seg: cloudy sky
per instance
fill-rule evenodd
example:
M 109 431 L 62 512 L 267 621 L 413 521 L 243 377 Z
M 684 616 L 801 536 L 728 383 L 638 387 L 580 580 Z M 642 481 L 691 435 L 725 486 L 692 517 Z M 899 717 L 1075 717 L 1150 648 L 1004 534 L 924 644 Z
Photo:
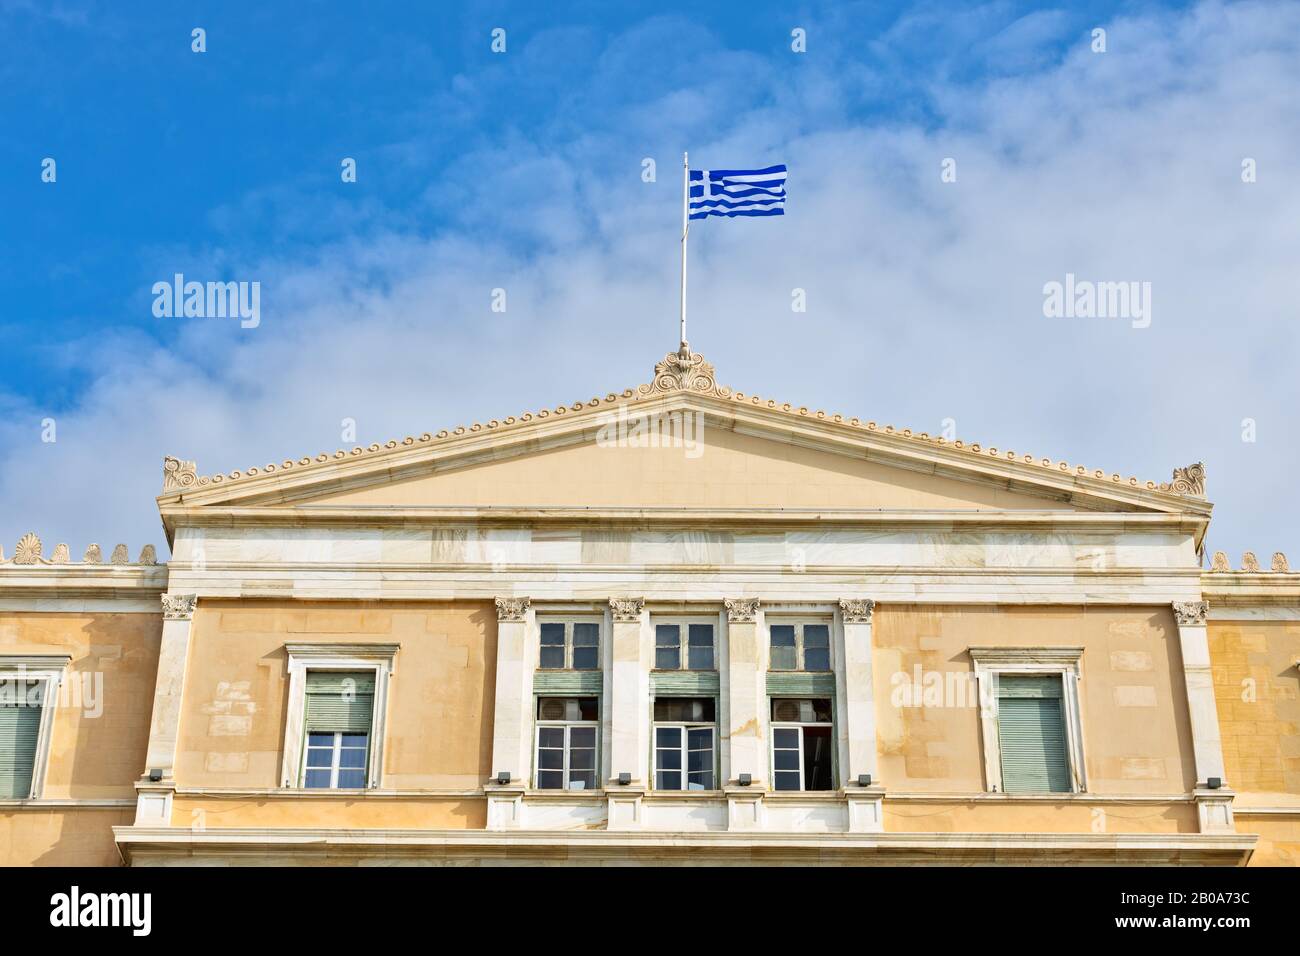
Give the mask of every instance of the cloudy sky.
M 0 506 L 0 542 L 8 556 L 27 529 L 52 544 L 164 543 L 154 503 L 165 453 L 193 460 L 204 475 L 571 402 L 648 381 L 655 361 L 676 345 L 681 150 L 701 168 L 789 164 L 785 218 L 707 221 L 691 232 L 690 339 L 727 385 L 787 401 L 935 433 L 953 418 L 958 438 L 1162 481 L 1177 466 L 1206 461 L 1213 549 L 1299 552 L 1296 304 L 1300 283 L 1300 4 L 1277 3 L 1039 5 L 997 2 L 936 13 L 934 4 L 459 3 L 312 5 L 310 15 L 262 3 L 134 4 L 0 0 Z M 190 279 L 261 282 L 261 321 L 154 317 L 151 286 L 180 272 Z M 1150 282 L 1150 325 L 1123 318 L 1045 317 L 1043 286 L 1072 273 L 1081 280 Z M 341 161 L 356 160 L 357 182 L 342 183 Z M 206 30 L 206 53 L 191 51 L 194 27 Z M 55 159 L 56 182 L 41 181 L 44 158 Z M 492 311 L 493 289 L 506 290 L 506 312 Z M 806 290 L 806 312 L 792 311 L 793 289 Z M 356 442 L 342 440 L 342 420 L 356 420 Z M 495 28 L 505 31 L 506 52 L 492 52 Z

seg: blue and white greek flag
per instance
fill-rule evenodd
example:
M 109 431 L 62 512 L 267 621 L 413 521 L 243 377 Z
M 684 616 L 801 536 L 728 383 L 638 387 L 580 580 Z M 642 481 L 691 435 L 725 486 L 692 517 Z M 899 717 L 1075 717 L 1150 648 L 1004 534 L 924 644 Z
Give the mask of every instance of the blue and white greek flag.
M 708 217 L 765 216 L 783 215 L 786 195 L 785 185 L 787 168 L 782 164 L 761 169 L 747 170 L 689 170 L 689 219 L 694 220 Z

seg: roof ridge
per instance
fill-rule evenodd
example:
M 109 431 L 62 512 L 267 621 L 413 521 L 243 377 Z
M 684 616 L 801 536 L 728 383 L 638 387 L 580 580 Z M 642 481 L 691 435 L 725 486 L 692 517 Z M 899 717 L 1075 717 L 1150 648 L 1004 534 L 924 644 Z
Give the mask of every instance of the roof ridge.
M 798 417 L 809 417 L 924 443 L 958 449 L 971 454 L 1102 480 L 1107 478 L 1104 470 L 1023 454 L 956 440 L 893 426 L 827 412 L 751 395 L 717 384 L 713 365 L 699 353 L 670 352 L 656 365 L 653 381 L 616 393 L 546 409 L 457 427 L 388 441 L 293 459 L 207 476 L 197 475 L 196 462 L 165 456 L 163 494 L 199 487 L 242 481 L 281 471 L 322 466 L 332 461 L 377 454 L 474 433 L 518 427 L 535 420 L 586 412 L 604 406 L 647 400 L 676 392 L 687 392 L 759 406 Z M 1113 484 L 1203 499 L 1205 495 L 1205 469 L 1203 461 L 1174 469 L 1170 482 L 1141 481 L 1132 475 L 1125 479 L 1117 472 L 1108 476 Z

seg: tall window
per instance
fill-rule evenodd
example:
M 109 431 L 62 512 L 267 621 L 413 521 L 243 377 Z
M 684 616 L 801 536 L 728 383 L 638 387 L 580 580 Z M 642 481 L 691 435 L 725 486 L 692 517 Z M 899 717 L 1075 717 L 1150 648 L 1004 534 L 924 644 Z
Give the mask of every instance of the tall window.
M 305 747 L 302 786 L 313 789 L 361 789 L 367 786 L 369 748 L 374 709 L 375 675 L 373 671 L 308 671 L 306 680 Z
M 691 670 L 712 670 L 716 668 L 715 653 L 714 625 L 710 623 L 678 622 L 656 623 L 655 630 L 655 668 L 662 670 L 684 669 Z
M 832 709 L 830 699 L 772 698 L 771 705 L 772 761 L 774 789 L 778 791 L 823 791 L 833 789 L 833 740 Z
M 1071 792 L 1073 788 L 1070 770 L 1061 677 L 1057 675 L 1036 675 L 1016 676 L 1001 674 L 997 682 L 997 720 L 1003 791 L 1009 793 L 1052 792 Z
M 0 679 L 0 799 L 29 799 L 33 794 L 33 782 L 44 703 L 44 686 L 40 681 L 20 679 Z
M 540 653 L 539 668 L 547 669 L 599 670 L 599 625 L 594 622 L 568 621 L 542 621 L 540 625 Z
M 830 626 L 823 623 L 777 623 L 770 625 L 770 666 L 772 670 L 795 671 L 831 671 Z
M 540 697 L 538 701 L 536 779 L 536 788 L 547 790 L 591 790 L 596 788 L 597 774 L 597 753 L 598 699 L 594 697 L 569 698 L 557 697 Z
M 654 701 L 655 790 L 714 790 L 715 786 L 716 701 L 712 698 L 680 698 L 664 697 Z

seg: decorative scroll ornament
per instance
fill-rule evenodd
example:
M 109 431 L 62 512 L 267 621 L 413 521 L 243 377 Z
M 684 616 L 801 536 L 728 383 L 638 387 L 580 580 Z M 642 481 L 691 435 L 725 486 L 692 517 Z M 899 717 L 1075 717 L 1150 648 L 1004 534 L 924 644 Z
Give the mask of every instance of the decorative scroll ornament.
M 753 623 L 756 618 L 756 614 L 761 601 L 756 598 L 741 598 L 737 599 L 725 599 L 729 623 Z
M 530 597 L 519 597 L 505 598 L 497 597 L 495 601 L 498 613 L 498 622 L 523 622 L 526 618 L 526 613 L 530 604 Z
M 1260 572 L 1261 569 L 1255 554 L 1250 551 L 1243 552 L 1242 563 L 1242 570 L 1246 572 Z
M 644 605 L 644 598 L 609 598 L 612 617 L 615 622 L 631 623 L 639 621 Z
M 188 488 L 197 482 L 196 461 L 185 461 L 169 456 L 165 456 L 164 463 L 164 480 L 163 489 L 164 493 Z
M 1205 497 L 1205 468 L 1203 462 L 1199 462 L 1184 468 L 1176 468 L 1173 472 L 1172 491 L 1178 494 Z
M 93 543 L 87 547 L 83 557 L 83 562 L 87 564 L 98 564 L 102 563 L 102 555 L 100 545 Z
M 1290 573 L 1289 563 L 1284 553 L 1280 552 L 1275 552 L 1272 557 L 1271 570 L 1275 572 L 1286 573 Z
M 705 360 L 700 353 L 691 353 L 685 342 L 679 352 L 667 354 L 663 360 L 656 364 L 654 378 L 651 383 L 639 386 L 638 392 L 643 396 L 683 390 L 724 395 L 730 395 L 730 389 L 719 389 L 716 383 L 714 366 Z
M 151 544 L 143 545 L 137 563 L 140 565 L 151 566 L 156 564 L 156 551 L 155 546 Z
M 1194 602 L 1174 602 L 1172 606 L 1176 616 L 1177 622 L 1180 626 L 1203 625 L 1207 622 L 1208 602 L 1204 601 L 1196 601 Z
M 1213 556 L 1211 570 L 1215 572 L 1227 572 L 1232 570 L 1226 553 L 1222 551 L 1216 551 Z
M 844 623 L 871 624 L 876 601 L 872 599 L 844 599 L 839 602 L 842 610 Z
M 164 620 L 188 620 L 192 618 L 197 602 L 197 594 L 162 594 L 161 598 Z
M 114 565 L 124 565 L 129 564 L 129 554 L 126 545 L 120 543 L 114 549 L 110 558 L 110 563 Z
M 40 563 L 42 559 L 42 542 L 33 532 L 29 532 L 18 541 L 13 563 L 19 565 L 32 565 Z

